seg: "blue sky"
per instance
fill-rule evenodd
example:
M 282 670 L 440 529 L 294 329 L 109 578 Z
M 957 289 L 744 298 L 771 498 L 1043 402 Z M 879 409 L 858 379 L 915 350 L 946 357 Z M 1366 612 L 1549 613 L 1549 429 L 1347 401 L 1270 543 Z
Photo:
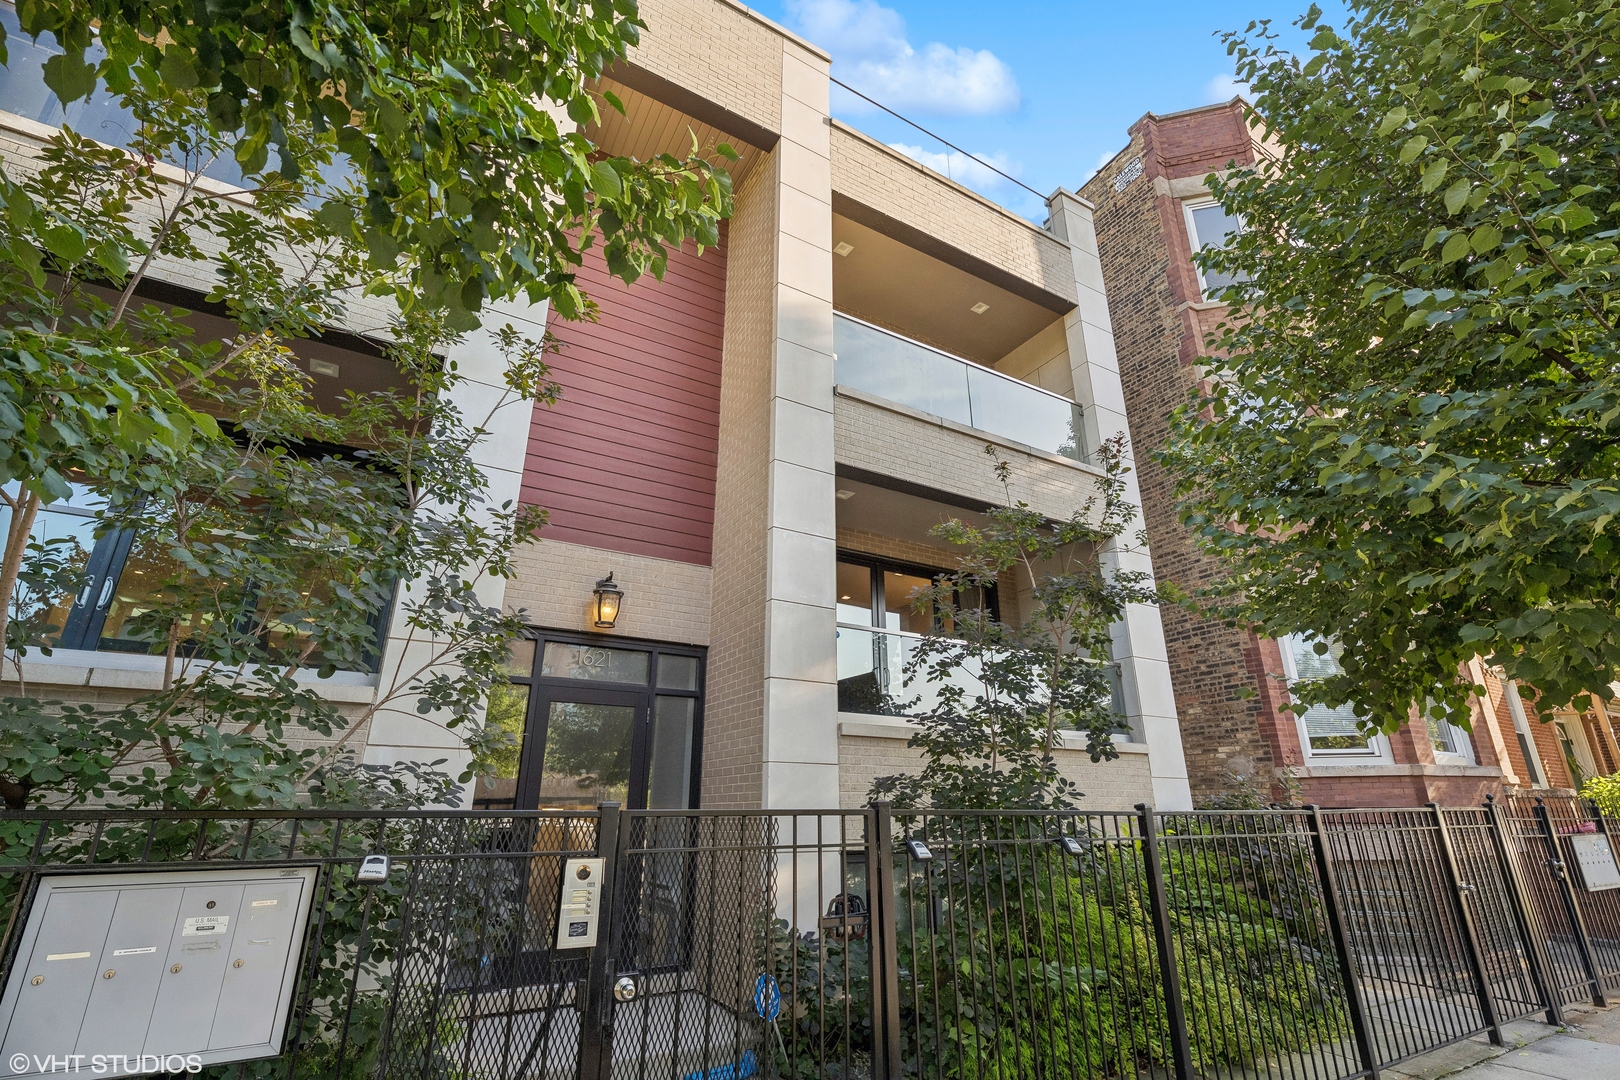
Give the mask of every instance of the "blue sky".
M 832 74 L 1043 193 L 1061 185 L 1073 189 L 1127 142 L 1126 128 L 1147 111 L 1169 112 L 1229 98 L 1233 94 L 1232 64 L 1215 32 L 1246 27 L 1252 19 L 1270 18 L 1292 48 L 1302 48 L 1303 36 L 1292 25 L 1311 0 L 1207 0 L 1203 2 L 1110 3 L 1082 0 L 1058 2 L 923 0 L 755 0 L 755 7 L 832 53 Z M 1033 196 L 894 119 L 835 89 L 834 114 L 1036 221 L 1044 217 L 1044 206 Z M 1331 21 L 1342 24 L 1341 5 L 1325 2 Z

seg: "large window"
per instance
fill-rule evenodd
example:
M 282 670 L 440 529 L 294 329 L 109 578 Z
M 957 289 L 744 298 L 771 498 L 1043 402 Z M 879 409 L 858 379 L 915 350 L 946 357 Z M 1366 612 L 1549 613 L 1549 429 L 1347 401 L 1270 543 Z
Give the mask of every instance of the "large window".
M 838 622 L 896 632 L 918 634 L 949 631 L 945 614 L 934 610 L 930 604 L 917 605 L 919 594 L 931 588 L 950 572 L 850 553 L 840 553 L 836 569 Z M 998 617 L 996 590 L 991 586 L 972 596 L 959 592 L 955 600 L 956 607 L 988 610 L 993 617 Z
M 1308 755 L 1325 757 L 1358 758 L 1380 763 L 1392 760 L 1387 740 L 1381 735 L 1370 736 L 1360 729 L 1358 713 L 1348 704 L 1332 709 L 1317 704 L 1296 715 L 1302 743 Z M 1319 653 L 1316 648 L 1319 638 L 1306 634 L 1286 635 L 1281 641 L 1285 672 L 1290 684 L 1342 674 L 1340 659 L 1344 649 L 1337 641 L 1329 640 L 1326 652 Z M 1467 731 L 1435 716 L 1425 708 L 1425 732 L 1431 744 L 1437 764 L 1474 764 L 1472 743 Z
M 69 498 L 42 505 L 34 521 L 29 540 L 51 551 L 56 559 L 76 572 L 78 588 L 44 595 L 22 580 L 12 598 L 13 611 L 28 623 L 37 641 L 53 649 L 153 654 L 163 652 L 163 642 L 154 639 L 144 617 L 168 602 L 166 591 L 182 571 L 166 542 L 125 529 L 97 530 L 98 516 L 105 504 L 87 484 L 73 482 Z M 259 625 L 280 646 L 308 631 L 264 616 L 251 589 L 243 590 L 240 612 L 242 626 Z M 372 618 L 376 641 L 364 670 L 376 671 L 388 610 L 385 604 Z M 182 621 L 180 632 L 182 643 L 213 616 L 199 612 Z M 10 506 L 0 502 L 0 536 L 8 533 L 11 517 Z M 307 587 L 313 592 L 324 587 L 313 570 Z M 307 666 L 320 666 L 324 659 L 318 652 L 308 657 Z M 14 481 L 5 492 L 15 498 L 19 486 Z
M 1373 761 L 1386 761 L 1390 758 L 1387 740 L 1378 734 L 1370 736 L 1361 730 L 1357 713 L 1349 704 L 1332 709 L 1321 705 L 1315 705 L 1295 714 L 1302 743 L 1308 755 L 1317 756 L 1358 758 Z M 1317 652 L 1316 645 L 1320 639 L 1307 633 L 1284 636 L 1280 641 L 1285 674 L 1290 684 L 1341 674 L 1343 670 L 1339 660 L 1344 648 L 1336 641 L 1328 641 L 1326 652 Z
M 514 644 L 506 683 L 492 689 L 486 723 L 510 734 L 509 746 L 478 761 L 473 806 L 480 809 L 592 808 L 606 800 L 634 809 L 684 809 L 697 806 L 702 720 L 703 649 L 692 647 L 539 631 Z
M 1194 253 L 1210 249 L 1223 249 L 1243 229 L 1241 220 L 1228 215 L 1222 206 L 1213 200 L 1195 200 L 1184 203 L 1189 240 Z M 1216 299 L 1227 286 L 1246 279 L 1246 275 L 1198 270 L 1204 300 Z

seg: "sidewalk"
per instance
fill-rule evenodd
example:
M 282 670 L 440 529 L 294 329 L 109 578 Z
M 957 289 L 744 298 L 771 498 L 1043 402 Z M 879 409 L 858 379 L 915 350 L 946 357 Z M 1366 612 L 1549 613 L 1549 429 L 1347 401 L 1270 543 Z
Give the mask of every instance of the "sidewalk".
M 1491 1047 L 1483 1037 L 1437 1051 L 1381 1072 L 1387 1080 L 1596 1080 L 1620 1080 L 1620 1006 L 1606 1010 L 1566 1011 L 1567 1025 L 1562 1029 L 1527 1020 L 1504 1026 L 1505 1047 Z

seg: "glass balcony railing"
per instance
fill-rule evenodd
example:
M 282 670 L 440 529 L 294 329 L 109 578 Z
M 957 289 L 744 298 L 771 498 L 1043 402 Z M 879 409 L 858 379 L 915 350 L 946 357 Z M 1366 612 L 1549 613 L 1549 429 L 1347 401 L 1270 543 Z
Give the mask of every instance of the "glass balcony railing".
M 937 706 L 939 685 L 918 680 L 908 687 L 905 683 L 906 666 L 922 639 L 919 635 L 840 623 L 837 632 L 838 711 L 842 712 L 897 716 L 920 715 Z M 952 672 L 949 683 L 961 686 L 970 696 L 983 693 L 983 684 L 969 669 Z
M 1069 399 L 842 314 L 834 314 L 835 381 L 840 384 L 1048 452 L 1084 461 L 1081 407 Z
M 972 698 L 985 690 L 972 663 L 951 672 L 944 683 L 919 678 L 907 686 L 905 678 L 906 667 L 923 638 L 916 634 L 839 622 L 837 632 L 838 712 L 902 717 L 922 715 L 938 705 L 941 686 L 958 685 Z M 1112 711 L 1122 720 L 1124 715 L 1123 688 L 1117 663 L 1106 664 L 1110 686 Z M 1129 730 L 1122 727 L 1115 733 L 1129 740 Z

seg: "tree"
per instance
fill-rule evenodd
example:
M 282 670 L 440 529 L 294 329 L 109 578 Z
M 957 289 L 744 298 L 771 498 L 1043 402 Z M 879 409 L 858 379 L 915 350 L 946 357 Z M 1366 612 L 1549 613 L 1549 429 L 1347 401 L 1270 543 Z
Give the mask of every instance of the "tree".
M 202 807 L 438 802 L 454 786 L 433 761 L 380 770 L 357 765 L 351 741 L 374 714 L 407 704 L 465 733 L 477 758 L 501 754 L 512 733 L 475 724 L 522 621 L 479 600 L 478 583 L 511 575 L 511 554 L 544 520 L 535 508 L 490 505 L 474 457 L 491 417 L 461 415 L 455 404 L 459 372 L 442 356 L 475 321 L 474 291 L 434 291 L 447 262 L 430 237 L 464 226 L 481 230 L 456 258 L 497 259 L 478 296 L 526 293 L 582 318 L 593 310 L 571 281 L 581 247 L 602 238 L 620 277 L 662 271 L 662 244 L 711 238 L 729 205 L 729 182 L 706 160 L 639 163 L 602 159 L 577 133 L 531 136 L 511 114 L 479 158 L 469 130 L 437 148 L 465 155 L 433 166 L 431 204 L 376 190 L 376 171 L 396 152 L 404 172 L 418 166 L 404 136 L 368 152 L 365 180 L 342 164 L 355 139 L 312 113 L 287 112 L 271 126 L 281 152 L 277 171 L 242 153 L 254 130 L 251 108 L 237 126 L 204 83 L 177 76 L 174 55 L 120 39 L 114 12 L 102 23 L 100 73 L 118 90 L 134 132 L 128 149 L 101 145 L 64 128 L 27 167 L 0 175 L 0 279 L 9 301 L 0 323 L 0 423 L 8 523 L 3 639 L 19 686 L 0 702 L 0 796 L 12 807 L 108 800 L 124 805 Z M 40 507 L 79 488 L 100 498 L 95 536 L 129 536 L 129 564 L 146 575 L 119 633 L 125 643 L 163 657 L 162 688 L 118 706 L 72 705 L 29 697 L 21 659 L 31 649 L 49 650 L 60 627 L 50 623 L 85 577 L 85 546 L 29 540 Z M 320 409 L 292 355 L 297 340 L 368 317 L 397 378 L 390 390 L 349 394 Z M 402 644 L 367 706 L 341 709 L 300 673 L 375 665 L 381 613 L 391 601 Z M 226 338 L 198 333 L 187 312 L 142 298 L 159 266 L 187 266 L 216 280 L 208 301 L 235 323 Z M 528 220 L 521 206 L 465 205 L 448 171 L 471 169 L 473 180 L 535 194 L 548 168 L 574 186 L 530 207 L 571 239 L 502 231 Z M 555 400 L 544 358 L 551 345 L 503 327 L 495 336 L 507 359 L 505 403 Z M 204 173 L 232 154 L 249 175 L 240 190 L 209 182 Z M 544 155 L 587 157 L 587 176 Z M 434 97 L 401 99 L 431 120 Z
M 595 309 L 574 282 L 584 248 L 601 242 L 610 271 L 629 282 L 646 272 L 662 275 L 669 245 L 713 245 L 730 206 L 730 177 L 710 159 L 735 157 L 726 145 L 645 161 L 603 155 L 572 124 L 584 125 L 620 103 L 589 85 L 636 40 L 640 25 L 631 2 L 584 6 L 537 0 L 472 5 L 336 3 L 244 6 L 93 0 L 26 0 L 16 12 L 29 36 L 47 34 L 63 51 L 44 62 L 44 79 L 65 103 L 87 97 L 103 84 L 132 109 L 134 157 L 70 134 L 50 153 L 74 156 L 86 169 L 53 172 L 55 188 L 0 174 L 0 282 L 19 303 L 0 320 L 0 484 L 10 513 L 0 592 L 10 597 L 40 502 L 66 497 L 66 473 L 114 470 L 159 439 L 177 448 L 213 422 L 183 398 L 196 378 L 221 375 L 240 354 L 193 356 L 167 345 L 157 326 L 140 327 L 132 302 L 156 261 L 202 259 L 191 234 L 218 225 L 221 239 L 244 226 L 243 201 L 289 228 L 284 242 L 215 261 L 222 281 L 214 296 L 239 319 L 272 336 L 306 337 L 361 294 L 391 298 L 401 312 L 438 311 L 449 329 L 470 330 L 489 299 L 549 300 L 566 318 L 590 317 Z M 287 286 L 305 294 L 258 297 L 243 286 L 265 283 L 266 261 L 297 259 L 296 246 L 323 243 L 349 260 L 341 269 L 319 260 L 325 281 L 292 275 Z M 54 313 L 89 280 L 120 294 L 84 318 Z M 235 203 L 199 180 L 227 160 L 246 178 Z
M 484 416 L 464 417 L 454 403 L 460 372 L 440 358 L 459 336 L 444 313 L 419 304 L 393 319 L 385 352 L 398 377 L 393 389 L 347 394 L 336 407 L 316 408 L 308 376 L 293 364 L 289 336 L 336 320 L 364 250 L 308 212 L 305 182 L 267 184 L 248 205 L 226 199 L 188 201 L 211 150 L 197 103 L 135 94 L 130 101 L 143 121 L 134 156 L 61 132 L 19 190 L 95 240 L 45 256 L 43 284 L 19 268 L 9 339 L 57 349 L 81 386 L 95 386 L 94 356 L 118 352 L 158 358 L 181 411 L 208 421 L 185 437 L 71 444 L 52 459 L 77 465 L 74 482 L 99 497 L 95 537 L 128 536 L 128 563 L 142 587 L 117 633 L 124 642 L 163 657 L 161 689 L 113 707 L 42 701 L 27 694 L 22 659 L 31 648 L 48 652 L 60 627 L 49 620 L 83 583 L 87 550 L 77 539 L 33 541 L 25 549 L 6 633 L 19 692 L 0 699 L 0 796 L 10 808 L 107 800 L 123 805 L 187 807 L 440 802 L 453 786 L 434 761 L 374 770 L 357 765 L 348 743 L 373 715 L 406 702 L 467 732 L 475 752 L 495 752 L 511 735 L 472 724 L 496 681 L 521 619 L 479 601 L 476 582 L 511 575 L 510 555 L 544 520 L 537 508 L 490 507 L 474 456 L 495 411 L 514 401 L 555 401 L 544 358 L 548 345 L 501 331 L 508 394 Z M 119 293 L 101 283 L 97 251 L 130 238 L 141 221 L 141 194 L 158 206 L 150 257 L 196 255 L 208 245 L 238 333 L 223 341 L 196 334 L 182 311 L 138 299 L 134 272 Z M 299 674 L 374 667 L 380 643 L 378 618 L 393 598 L 404 661 L 384 671 L 372 702 L 345 711 Z M 177 146 L 187 167 L 176 179 L 162 180 L 151 162 Z M 100 421 L 129 424 L 116 402 L 101 402 Z
M 1243 231 L 1222 250 L 1202 254 L 1203 265 L 1241 277 L 1224 295 L 1237 312 L 1211 343 L 1222 358 L 1197 398 L 1179 412 L 1163 461 L 1180 475 L 1183 517 L 1206 549 L 1225 560 L 1226 580 L 1206 598 L 1212 611 L 1271 635 L 1306 631 L 1343 644 L 1343 674 L 1294 689 L 1305 703 L 1352 704 L 1373 725 L 1393 732 L 1419 708 L 1466 726 L 1471 691 L 1458 668 L 1480 654 L 1553 702 L 1582 701 L 1620 677 L 1620 399 L 1616 225 L 1620 199 L 1619 102 L 1612 59 L 1620 45 L 1620 7 L 1611 0 L 1568 3 L 1358 0 L 1343 33 L 1321 24 L 1315 6 L 1299 23 L 1314 33 L 1306 59 L 1280 51 L 1264 22 L 1225 37 L 1275 155 L 1210 182 Z
M 1125 496 L 1122 435 L 1103 443 L 1095 457 L 1104 470 L 1096 491 L 1066 520 L 1054 522 L 1008 494 L 1007 504 L 989 509 L 983 526 L 954 519 L 935 528 L 935 534 L 964 549 L 958 569 L 913 597 L 919 611 L 930 613 L 944 632 L 923 638 L 905 664 L 905 686 L 931 689 L 935 704 L 912 718 L 919 729 L 908 745 L 922 751 L 924 762 L 920 772 L 877 778 L 869 794 L 905 809 L 929 805 L 963 809 L 1061 809 L 1082 795 L 1057 769 L 1056 756 L 1064 730 L 1084 731 L 1092 761 L 1117 758 L 1110 734 L 1120 722 L 1113 709 L 1107 658 L 1113 626 L 1131 603 L 1158 603 L 1159 595 L 1144 573 L 1130 571 L 1105 572 L 1096 559 L 1099 547 L 1125 533 L 1136 512 Z M 1015 581 L 1029 590 L 1027 617 L 1017 623 L 1002 621 L 982 600 L 999 581 Z M 1011 467 L 987 445 L 998 479 L 1007 486 Z

